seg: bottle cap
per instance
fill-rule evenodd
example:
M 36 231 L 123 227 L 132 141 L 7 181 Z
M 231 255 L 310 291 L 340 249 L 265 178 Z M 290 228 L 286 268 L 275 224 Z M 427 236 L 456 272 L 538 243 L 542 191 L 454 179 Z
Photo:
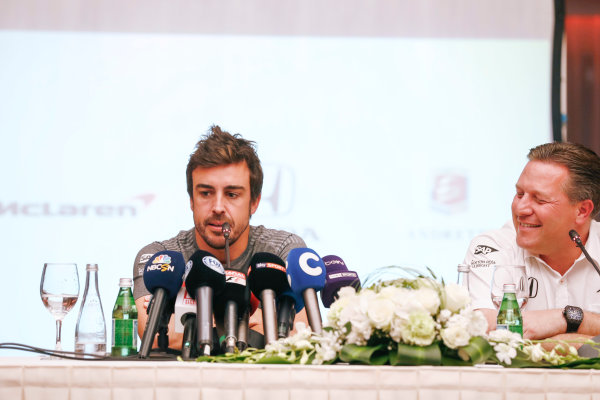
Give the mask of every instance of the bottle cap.
M 516 292 L 516 286 L 514 283 L 510 283 L 508 284 L 504 284 L 503 287 L 503 292 L 514 293 Z
M 98 271 L 98 264 L 87 264 L 86 267 L 86 271 Z
M 119 285 L 121 287 L 132 287 L 132 279 L 130 278 L 120 278 Z

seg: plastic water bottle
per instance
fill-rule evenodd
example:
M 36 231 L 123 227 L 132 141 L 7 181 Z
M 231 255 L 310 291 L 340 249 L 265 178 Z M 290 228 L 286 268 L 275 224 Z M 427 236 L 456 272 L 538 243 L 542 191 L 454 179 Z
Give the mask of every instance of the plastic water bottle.
M 137 354 L 138 322 L 138 315 L 137 310 L 131 289 L 132 285 L 132 278 L 121 278 L 119 283 L 120 289 L 113 309 L 112 318 L 112 341 L 111 356 L 116 357 L 125 357 Z
M 516 296 L 516 284 L 503 284 L 503 297 L 497 318 L 497 329 L 507 329 L 513 332 L 516 332 L 523 336 L 523 322 L 518 302 Z
M 98 264 L 87 264 L 86 269 L 86 279 L 84 295 L 80 308 L 75 333 L 75 352 L 102 356 L 106 356 L 106 328 L 103 310 L 100 298 L 98 286 Z

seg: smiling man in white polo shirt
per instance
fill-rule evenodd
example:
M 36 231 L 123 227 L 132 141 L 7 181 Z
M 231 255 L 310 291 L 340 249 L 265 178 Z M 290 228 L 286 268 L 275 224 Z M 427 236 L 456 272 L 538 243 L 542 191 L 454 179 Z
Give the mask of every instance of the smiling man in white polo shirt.
M 469 284 L 474 307 L 481 310 L 488 320 L 490 330 L 495 329 L 497 312 L 491 300 L 490 283 L 494 265 L 511 264 L 525 265 L 529 281 L 529 302 L 523 307 L 524 337 L 532 339 L 590 337 L 600 335 L 600 274 L 571 239 L 569 232 L 575 229 L 596 265 L 600 262 L 600 224 L 593 219 L 600 212 L 600 158 L 592 151 L 580 145 L 568 143 L 547 143 L 531 149 L 528 155 L 529 161 L 523 170 L 516 184 L 516 192 L 512 204 L 512 223 L 507 223 L 500 229 L 484 233 L 472 240 L 465 258 L 465 263 L 471 266 Z

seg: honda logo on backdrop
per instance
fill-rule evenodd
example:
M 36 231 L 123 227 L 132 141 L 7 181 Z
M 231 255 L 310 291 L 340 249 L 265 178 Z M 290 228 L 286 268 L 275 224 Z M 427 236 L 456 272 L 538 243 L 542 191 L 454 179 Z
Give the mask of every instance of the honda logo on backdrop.
M 264 216 L 279 216 L 288 214 L 293 210 L 295 191 L 295 177 L 294 172 L 291 168 L 277 165 L 263 165 L 264 175 L 264 180 L 260 206 L 258 211 Z

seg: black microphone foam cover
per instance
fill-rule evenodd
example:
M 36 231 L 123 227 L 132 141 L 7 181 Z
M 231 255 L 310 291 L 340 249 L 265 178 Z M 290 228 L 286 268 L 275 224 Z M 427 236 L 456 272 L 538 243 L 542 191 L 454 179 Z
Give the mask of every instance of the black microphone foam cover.
M 277 296 L 286 290 L 289 286 L 287 279 L 285 263 L 281 258 L 274 254 L 266 252 L 259 252 L 254 255 L 251 260 L 248 272 L 248 284 L 252 292 L 255 296 L 260 298 L 261 292 L 266 289 L 270 289 L 274 290 Z
M 219 293 L 224 289 L 225 283 L 225 272 L 222 265 L 219 260 L 210 253 L 202 250 L 197 250 L 190 258 L 191 266 L 185 280 L 186 289 L 189 295 L 196 300 L 196 292 L 199 287 L 208 286 L 212 288 L 215 294 Z
M 226 277 L 224 289 L 219 295 L 215 296 L 214 306 L 216 314 L 222 314 L 227 301 L 233 301 L 238 304 L 239 310 L 244 310 L 247 308 L 249 301 L 249 293 L 247 293 L 247 277 L 243 272 L 232 270 L 225 270 L 225 277 Z

